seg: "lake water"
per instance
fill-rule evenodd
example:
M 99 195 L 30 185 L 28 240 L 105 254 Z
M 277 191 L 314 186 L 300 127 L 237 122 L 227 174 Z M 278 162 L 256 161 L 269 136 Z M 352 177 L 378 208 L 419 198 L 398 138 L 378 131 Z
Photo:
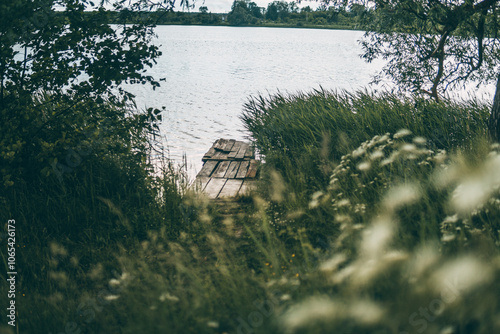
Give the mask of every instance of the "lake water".
M 364 33 L 360 31 L 326 30 L 310 29 L 242 27 L 171 26 L 158 26 L 156 30 L 163 55 L 159 58 L 158 63 L 149 73 L 158 79 L 164 78 L 159 89 L 153 90 L 146 86 L 132 86 L 128 89 L 137 95 L 137 103 L 140 108 L 165 106 L 161 128 L 172 159 L 180 164 L 185 153 L 187 158 L 189 174 L 193 178 L 202 166 L 201 158 L 216 139 L 221 138 L 243 140 L 247 135 L 239 118 L 243 105 L 249 97 L 261 94 L 267 95 L 279 91 L 283 92 L 310 91 L 315 88 L 356 90 L 368 86 L 372 76 L 382 68 L 383 62 L 366 63 L 360 58 L 361 48 L 357 42 Z

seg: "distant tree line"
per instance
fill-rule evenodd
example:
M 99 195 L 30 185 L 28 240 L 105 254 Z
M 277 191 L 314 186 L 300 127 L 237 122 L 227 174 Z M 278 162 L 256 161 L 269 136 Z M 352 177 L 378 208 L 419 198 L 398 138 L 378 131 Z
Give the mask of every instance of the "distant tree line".
M 235 0 L 228 15 L 228 23 L 232 25 L 254 25 L 270 23 L 280 23 L 290 25 L 302 26 L 313 25 L 333 25 L 351 27 L 359 27 L 361 22 L 372 12 L 362 5 L 356 4 L 349 7 L 341 6 L 328 6 L 323 4 L 314 11 L 310 6 L 299 8 L 297 2 L 275 1 L 268 4 L 267 8 L 262 7 L 258 7 L 256 3 L 242 0 Z
M 328 6 L 324 4 L 314 10 L 309 6 L 299 8 L 298 2 L 275 1 L 268 4 L 267 8 L 258 6 L 254 1 L 235 0 L 229 13 L 211 13 L 207 6 L 201 6 L 198 12 L 164 11 L 133 13 L 126 15 L 115 13 L 109 13 L 113 23 L 125 23 L 117 20 L 125 20 L 130 23 L 134 23 L 152 19 L 155 24 L 208 25 L 232 25 L 236 26 L 271 25 L 300 26 L 335 26 L 347 28 L 361 28 L 361 24 L 373 12 L 361 5 L 355 4 L 348 7 L 342 6 Z

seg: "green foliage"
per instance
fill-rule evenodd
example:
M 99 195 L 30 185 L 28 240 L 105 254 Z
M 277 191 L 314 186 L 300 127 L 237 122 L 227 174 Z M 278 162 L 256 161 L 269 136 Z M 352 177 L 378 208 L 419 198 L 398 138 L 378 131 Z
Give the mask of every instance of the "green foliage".
M 150 44 L 153 33 L 150 26 L 138 24 L 113 28 L 108 25 L 108 15 L 101 5 L 97 7 L 87 1 L 59 0 L 43 1 L 31 1 L 26 7 L 19 2 L 10 3 L 1 13 L 2 31 L 0 42 L 0 117 L 4 120 L 0 126 L 2 134 L 0 141 L 0 161 L 2 181 L 1 188 L 12 186 L 15 178 L 24 179 L 50 174 L 49 166 L 57 163 L 63 150 L 75 150 L 78 144 L 87 147 L 92 146 L 104 120 L 110 122 L 112 126 L 123 120 L 127 112 L 125 107 L 132 96 L 119 87 L 123 83 L 134 83 L 151 84 L 153 88 L 159 85 L 153 78 L 144 74 L 145 67 L 151 67 L 160 54 L 156 46 Z M 84 14 L 84 10 L 90 8 L 96 9 L 93 13 Z M 149 113 L 139 117 L 152 118 L 153 114 Z M 117 2 L 116 9 L 122 9 L 121 4 Z M 64 8 L 66 11 L 56 11 L 55 8 Z M 141 1 L 133 5 L 140 8 Z M 110 109 L 109 104 L 118 107 Z M 125 133 L 116 133 L 117 137 Z
M 81 1 L 59 1 L 67 7 L 66 13 L 52 12 L 53 1 L 17 2 L 3 7 L 0 16 L 12 15 L 12 28 L 0 19 L 0 68 L 2 74 L 0 159 L 3 179 L 0 188 L 0 221 L 16 220 L 16 307 L 18 332 L 131 333 L 143 332 L 204 333 L 384 333 L 422 331 L 446 333 L 498 333 L 500 260 L 498 249 L 500 242 L 500 159 L 499 146 L 485 144 L 484 125 L 488 106 L 476 101 L 430 101 L 385 94 L 315 92 L 293 96 L 260 97 L 249 100 L 242 117 L 266 162 L 259 194 L 238 199 L 236 212 L 228 214 L 222 202 L 209 202 L 204 196 L 187 191 L 186 177 L 163 159 L 152 161 L 159 148 L 156 140 L 160 109 L 137 112 L 127 93 L 112 90 L 126 80 L 155 81 L 138 73 L 158 56 L 154 47 L 146 46 L 151 31 L 139 24 L 118 32 L 104 25 L 105 11 L 84 14 Z M 1 248 L 0 280 L 7 280 L 6 248 Z M 55 25 L 38 24 L 36 19 L 49 13 Z M 21 62 L 14 57 L 18 43 L 26 53 Z M 119 18 L 125 23 L 130 13 L 122 11 Z M 7 285 L 2 284 L 0 294 L 5 297 Z M 1 323 L 0 332 L 13 332 Z
M 363 20 L 367 32 L 362 42 L 364 53 L 363 57 L 369 62 L 378 57 L 388 61 L 377 81 L 385 76 L 393 80 L 401 90 L 417 93 L 426 93 L 437 99 L 450 87 L 457 87 L 467 82 L 488 83 L 497 78 L 497 69 L 499 44 L 497 38 L 489 38 L 498 35 L 498 1 L 481 1 L 475 4 L 469 1 L 371 1 L 375 8 L 373 15 Z
M 333 214 L 314 224 L 337 225 L 339 233 L 330 236 L 323 250 L 315 249 L 303 232 L 285 236 L 276 225 L 293 225 L 293 217 L 280 222 L 272 205 L 258 196 L 253 196 L 253 204 L 240 203 L 245 210 L 229 218 L 219 217 L 206 199 L 194 194 L 186 194 L 182 201 L 183 211 L 194 210 L 178 238 L 172 239 L 165 228 L 148 232 L 144 240 L 129 240 L 125 247 L 112 252 L 119 264 L 108 261 L 109 246 L 94 252 L 94 266 L 74 272 L 71 257 L 76 254 L 67 248 L 66 241 L 54 241 L 46 251 L 48 270 L 45 289 L 27 292 L 20 307 L 20 315 L 39 309 L 21 322 L 26 333 L 64 329 L 67 323 L 74 323 L 83 331 L 98 333 L 168 330 L 173 333 L 253 332 L 258 333 L 315 333 L 334 332 L 357 333 L 428 330 L 439 331 L 488 333 L 497 331 L 499 261 L 498 206 L 499 154 L 497 145 L 492 150 L 485 144 L 475 144 L 473 154 L 457 155 L 430 151 L 424 138 L 411 136 L 407 130 L 393 134 L 374 137 L 347 155 L 332 175 L 332 183 L 312 198 L 308 211 L 329 211 Z M 281 180 L 276 180 L 268 185 L 279 189 Z M 422 239 L 424 230 L 433 232 Z M 360 208 L 360 200 L 366 203 L 365 209 Z M 369 168 L 360 165 L 371 160 Z
M 362 142 L 368 140 L 376 135 L 383 135 L 387 132 L 395 132 L 403 128 L 410 129 L 414 134 L 428 138 L 434 148 L 445 149 L 468 145 L 474 137 L 484 134 L 485 124 L 488 113 L 488 106 L 473 100 L 460 102 L 446 101 L 438 103 L 419 98 L 400 98 L 395 95 L 384 93 L 378 96 L 361 92 L 354 94 L 326 92 L 322 90 L 308 94 L 300 93 L 288 96 L 280 94 L 267 98 L 261 96 L 250 99 L 244 108 L 242 119 L 248 131 L 250 131 L 260 153 L 265 156 L 267 168 L 278 170 L 285 179 L 290 180 L 294 192 L 299 193 L 328 183 L 329 173 L 332 169 L 331 161 L 340 161 L 341 157 L 349 152 Z
M 332 220 L 339 226 L 339 234 L 331 241 L 330 255 L 309 278 L 315 291 L 287 310 L 281 319 L 286 332 L 299 333 L 317 333 L 341 331 L 346 333 L 401 332 L 425 331 L 458 333 L 463 332 L 487 333 L 499 329 L 495 319 L 499 306 L 496 297 L 500 293 L 497 281 L 500 272 L 498 264 L 499 226 L 497 217 L 500 212 L 498 178 L 499 163 L 498 144 L 491 149 L 485 144 L 475 144 L 476 154 L 450 155 L 443 151 L 435 152 L 429 150 L 423 137 L 410 137 L 408 129 L 392 135 L 376 136 L 346 156 L 332 174 L 331 183 L 325 191 L 314 195 L 311 204 L 313 210 L 330 210 Z
M 316 93 L 284 101 L 282 97 L 273 100 L 275 116 L 267 115 L 272 110 L 261 108 L 252 129 L 266 145 L 266 165 L 287 164 L 288 174 L 264 169 L 260 192 L 232 203 L 237 209 L 230 216 L 224 206 L 231 203 L 213 203 L 201 195 L 185 191 L 182 175 L 167 165 L 161 174 L 153 174 L 143 152 L 132 147 L 148 148 L 147 131 L 127 136 L 125 129 L 142 128 L 136 116 L 130 114 L 114 123 L 112 132 L 95 142 L 93 148 L 71 172 L 61 173 L 62 183 L 56 176 L 40 178 L 35 184 L 17 182 L 9 188 L 9 196 L 1 199 L 8 209 L 2 219 L 16 218 L 19 234 L 18 265 L 24 270 L 18 283 L 18 323 L 25 333 L 77 331 L 84 333 L 147 332 L 198 333 L 384 333 L 412 331 L 493 333 L 498 331 L 499 229 L 500 157 L 497 144 L 492 147 L 480 140 L 485 107 L 477 102 L 431 102 L 365 94 L 347 95 Z M 333 117 L 328 126 L 341 131 L 353 134 L 333 148 L 315 128 Z M 310 183 L 301 183 L 301 192 L 293 186 L 309 159 L 323 162 L 322 176 L 311 174 Z M 451 134 L 446 142 L 414 135 L 420 130 L 432 135 L 439 125 Z M 303 138 L 275 148 L 264 136 L 288 139 L 285 129 Z M 405 124 L 412 129 L 388 133 L 383 130 Z M 455 125 L 455 113 L 471 116 Z M 425 106 L 435 118 L 428 119 L 420 115 Z M 362 131 L 381 132 L 372 138 Z M 278 105 L 289 114 L 277 113 Z M 268 120 L 276 120 L 266 132 Z M 436 147 L 448 145 L 449 152 Z M 300 123 L 290 124 L 294 116 Z M 281 137 L 270 136 L 277 130 Z M 451 115 L 450 122 L 442 115 Z M 335 111 L 325 112 L 336 105 Z M 3 284 L 0 293 L 6 294 Z

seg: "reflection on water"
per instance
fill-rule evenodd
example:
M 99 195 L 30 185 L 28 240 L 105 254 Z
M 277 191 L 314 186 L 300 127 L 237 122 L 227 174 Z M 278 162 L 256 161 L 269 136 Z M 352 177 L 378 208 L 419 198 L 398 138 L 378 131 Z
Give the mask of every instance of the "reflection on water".
M 382 62 L 366 63 L 358 57 L 362 50 L 356 41 L 364 34 L 359 31 L 325 30 L 280 28 L 181 26 L 159 26 L 156 30 L 163 54 L 150 72 L 158 79 L 166 78 L 155 91 L 146 86 L 133 86 L 129 88 L 137 97 L 138 108 L 166 106 L 161 126 L 171 158 L 180 163 L 185 152 L 192 178 L 201 167 L 201 158 L 215 140 L 221 138 L 245 139 L 246 134 L 239 118 L 243 105 L 249 96 L 261 93 L 309 91 L 315 88 L 355 90 L 367 86 L 372 75 L 382 68 Z

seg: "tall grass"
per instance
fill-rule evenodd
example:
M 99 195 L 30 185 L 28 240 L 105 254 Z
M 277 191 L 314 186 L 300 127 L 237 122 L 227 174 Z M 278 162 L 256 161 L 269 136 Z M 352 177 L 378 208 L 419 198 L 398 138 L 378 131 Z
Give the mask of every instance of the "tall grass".
M 303 298 L 282 315 L 282 323 L 287 333 L 321 333 L 332 332 L 355 333 L 487 333 L 500 330 L 498 297 L 500 293 L 498 278 L 500 274 L 500 226 L 499 219 L 500 157 L 497 144 L 487 153 L 489 145 L 477 145 L 480 161 L 471 159 L 466 155 L 427 150 L 423 137 L 400 137 L 410 131 L 401 131 L 398 135 L 376 136 L 345 157 L 333 173 L 331 182 L 325 191 L 312 197 L 311 206 L 315 210 L 321 207 L 332 212 L 333 223 L 339 225 L 339 232 L 328 251 L 330 255 L 309 278 L 316 284 L 315 293 Z
M 442 115 L 459 112 L 470 117 L 442 130 L 451 136 L 441 143 L 434 137 L 425 137 L 421 131 L 433 134 L 438 125 L 423 121 L 415 101 L 375 97 L 360 93 L 358 97 L 344 95 L 345 118 L 354 123 L 369 119 L 384 119 L 366 130 L 376 132 L 371 136 L 345 122 L 341 129 L 359 137 L 348 138 L 330 128 L 329 137 L 314 127 L 335 123 L 336 111 L 306 112 L 306 99 L 295 106 L 293 98 L 278 109 L 293 111 L 303 119 L 302 126 L 276 120 L 270 110 L 259 109 L 263 116 L 247 122 L 264 122 L 254 129 L 257 144 L 267 161 L 259 191 L 234 201 L 238 209 L 229 215 L 224 206 L 186 188 L 181 174 L 167 163 L 161 173 L 154 173 L 144 156 L 134 150 L 114 156 L 109 150 L 95 150 L 71 173 L 64 174 L 64 184 L 56 178 L 42 178 L 35 184 L 16 182 L 3 201 L 2 219 L 17 219 L 19 280 L 17 287 L 18 327 L 14 329 L 0 322 L 0 331 L 9 333 L 87 333 L 314 333 L 497 333 L 500 329 L 500 252 L 500 149 L 480 136 L 487 106 L 472 102 L 440 104 L 419 101 Z M 334 105 L 341 95 L 309 96 L 318 105 Z M 371 112 L 369 106 L 383 106 L 393 118 Z M 366 111 L 351 112 L 349 107 L 366 105 Z M 307 166 L 316 166 L 322 174 L 315 174 L 315 169 L 300 170 Z M 6 295 L 5 285 L 0 285 L 0 294 Z
M 266 166 L 280 172 L 289 182 L 295 191 L 299 193 L 307 189 L 312 189 L 326 184 L 334 162 L 340 161 L 341 157 L 354 149 L 360 144 L 376 135 L 382 135 L 388 132 L 394 133 L 401 129 L 409 129 L 413 133 L 428 139 L 432 147 L 439 149 L 447 149 L 460 146 L 464 148 L 471 144 L 474 137 L 483 136 L 490 106 L 474 99 L 462 101 L 445 100 L 439 103 L 421 98 L 405 98 L 389 93 L 376 94 L 365 92 L 350 93 L 316 90 L 310 93 L 301 93 L 286 95 L 280 93 L 267 97 L 260 96 L 251 98 L 246 104 L 241 118 L 257 147 L 266 160 Z
M 244 210 L 231 217 L 220 217 L 212 203 L 199 194 L 186 192 L 182 200 L 183 212 L 193 212 L 178 236 L 173 238 L 168 233 L 168 225 L 148 232 L 143 241 L 136 238 L 108 255 L 110 247 L 97 251 L 94 265 L 73 275 L 69 266 L 79 267 L 62 241 L 49 243 L 47 285 L 40 291 L 27 293 L 24 306 L 20 310 L 24 332 L 30 333 L 62 331 L 69 324 L 86 333 L 123 332 L 218 333 L 490 333 L 498 331 L 500 260 L 499 251 L 499 155 L 497 146 L 478 145 L 474 156 L 429 150 L 423 139 L 401 131 L 395 134 L 374 137 L 347 155 L 332 174 L 331 183 L 311 197 L 307 212 L 322 211 L 330 217 L 317 224 L 337 226 L 336 233 L 324 232 L 324 247 L 315 247 L 303 229 L 285 235 L 283 225 L 293 224 L 293 214 L 283 221 L 270 202 L 254 194 L 252 202 L 243 202 Z M 287 194 L 275 197 L 276 202 L 287 200 Z M 88 281 L 85 286 L 75 283 L 79 281 Z M 370 167 L 362 166 L 369 159 Z M 108 261 L 111 254 L 115 261 Z

